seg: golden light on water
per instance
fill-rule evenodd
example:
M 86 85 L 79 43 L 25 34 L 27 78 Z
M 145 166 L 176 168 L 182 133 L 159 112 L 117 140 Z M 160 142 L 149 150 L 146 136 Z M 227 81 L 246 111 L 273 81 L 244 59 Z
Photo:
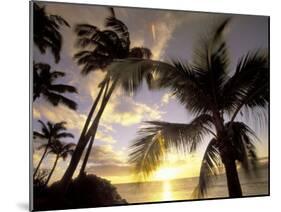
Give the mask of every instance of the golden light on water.
M 163 194 L 162 199 L 164 201 L 173 200 L 173 197 L 171 189 L 171 185 L 170 181 L 164 181 L 163 184 L 163 189 L 162 196 Z

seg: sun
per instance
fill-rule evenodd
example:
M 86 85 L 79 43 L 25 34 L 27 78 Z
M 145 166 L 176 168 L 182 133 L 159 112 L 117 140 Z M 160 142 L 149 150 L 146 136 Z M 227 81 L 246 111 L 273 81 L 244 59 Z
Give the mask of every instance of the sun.
M 153 178 L 155 179 L 153 180 L 169 180 L 173 179 L 177 177 L 181 170 L 179 168 L 173 167 L 161 167 L 163 168 L 159 168 L 156 172 Z

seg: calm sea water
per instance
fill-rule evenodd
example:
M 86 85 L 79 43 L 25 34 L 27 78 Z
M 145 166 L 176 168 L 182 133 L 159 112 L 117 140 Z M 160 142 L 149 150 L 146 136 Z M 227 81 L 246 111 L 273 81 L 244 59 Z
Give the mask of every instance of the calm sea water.
M 133 183 L 127 184 L 116 184 L 117 189 L 120 195 L 124 198 L 130 203 L 153 202 L 162 201 L 185 200 L 192 199 L 191 194 L 193 190 L 196 186 L 198 182 L 198 178 L 187 178 L 185 179 L 179 179 L 168 181 L 149 182 L 138 184 Z M 264 168 L 259 171 L 259 175 L 251 178 L 245 177 L 244 173 L 239 173 L 241 186 L 242 186 L 243 194 L 244 196 L 259 195 L 264 195 L 268 194 L 268 169 Z M 225 175 L 221 175 L 214 181 L 213 185 L 209 188 L 207 198 L 228 197 Z

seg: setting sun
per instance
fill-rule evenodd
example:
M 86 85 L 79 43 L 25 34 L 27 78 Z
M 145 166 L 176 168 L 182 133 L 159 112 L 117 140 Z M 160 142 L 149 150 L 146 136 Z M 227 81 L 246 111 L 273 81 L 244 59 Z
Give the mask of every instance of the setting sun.
M 177 177 L 181 171 L 181 169 L 180 168 L 168 167 L 163 167 L 156 171 L 156 172 L 153 178 L 156 180 L 168 180 L 172 179 L 177 178 Z

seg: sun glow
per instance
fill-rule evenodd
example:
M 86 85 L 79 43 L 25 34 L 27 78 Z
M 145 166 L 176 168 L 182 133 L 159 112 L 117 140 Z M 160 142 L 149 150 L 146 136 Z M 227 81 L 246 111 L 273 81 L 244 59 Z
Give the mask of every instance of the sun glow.
M 153 180 L 169 180 L 173 179 L 177 177 L 181 171 L 180 168 L 168 167 L 165 167 L 158 169 L 155 174 L 153 178 L 155 179 Z

